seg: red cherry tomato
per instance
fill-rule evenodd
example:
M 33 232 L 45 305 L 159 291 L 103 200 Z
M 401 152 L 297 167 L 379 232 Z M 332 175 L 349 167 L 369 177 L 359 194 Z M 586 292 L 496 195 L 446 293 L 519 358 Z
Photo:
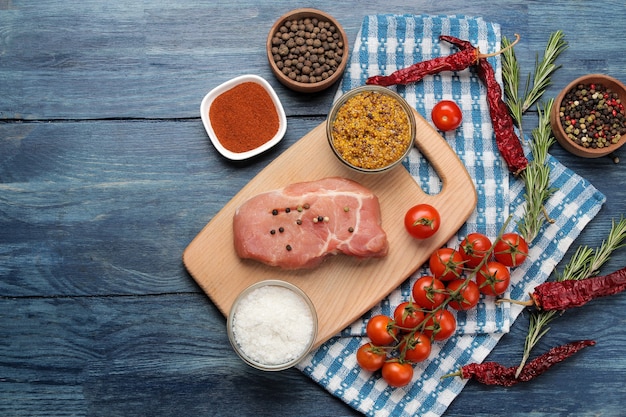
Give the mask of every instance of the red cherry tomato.
M 442 281 L 448 281 L 457 278 L 461 275 L 463 268 L 463 258 L 459 252 L 451 248 L 440 248 L 431 255 L 429 261 L 429 265 L 431 272 L 434 276 Z
M 425 326 L 424 333 L 426 335 L 437 341 L 442 341 L 447 339 L 453 335 L 456 329 L 456 320 L 453 314 L 447 310 L 439 310 L 428 318 Z
M 516 267 L 524 262 L 528 255 L 529 248 L 527 243 L 523 237 L 516 233 L 506 233 L 501 236 L 501 239 L 497 241 L 494 247 L 494 256 L 497 261 L 509 267 Z
M 418 279 L 414 284 L 412 288 L 412 294 L 413 298 L 418 305 L 424 309 L 431 310 L 441 305 L 446 300 L 447 296 L 444 285 L 442 281 L 431 276 L 425 276 Z
M 457 295 L 452 297 L 452 299 L 448 305 L 455 310 L 468 310 L 474 307 L 478 304 L 480 297 L 480 293 L 478 285 L 473 281 L 467 281 L 463 279 L 456 279 L 447 283 L 447 290 L 451 293 L 459 291 Z
M 495 296 L 503 294 L 507 289 L 510 283 L 510 272 L 506 266 L 499 262 L 493 261 L 486 263 L 478 272 L 476 275 L 476 281 L 479 288 L 480 292 L 486 295 Z
M 429 337 L 421 333 L 417 333 L 413 335 L 407 335 L 398 348 L 399 352 L 404 355 L 404 359 L 414 363 L 422 362 L 428 358 L 431 352 L 431 342 Z
M 462 124 L 462 112 L 458 105 L 454 101 L 446 100 L 442 100 L 434 106 L 431 115 L 433 122 L 438 129 L 442 131 L 448 131 L 457 129 Z
M 414 373 L 412 365 L 408 362 L 388 361 L 383 365 L 382 370 L 382 377 L 390 386 L 395 387 L 402 387 L 408 385 L 412 378 Z
M 397 306 L 394 312 L 394 320 L 396 325 L 400 331 L 410 331 L 419 325 L 424 320 L 424 315 L 422 311 L 420 311 L 419 306 L 411 302 L 403 302 Z
M 377 315 L 370 318 L 366 327 L 366 334 L 374 345 L 379 346 L 385 346 L 394 342 L 398 333 L 398 329 L 394 326 L 393 319 L 384 315 Z
M 405 215 L 404 222 L 405 227 L 409 234 L 415 238 L 420 239 L 424 239 L 430 237 L 436 233 L 440 226 L 440 214 L 434 207 L 428 204 L 418 204 L 409 209 Z
M 370 343 L 366 343 L 359 348 L 356 355 L 357 363 L 365 370 L 373 372 L 381 369 L 386 360 L 386 354 L 383 348 L 377 347 Z
M 469 233 L 462 241 L 460 245 L 459 251 L 466 262 L 465 265 L 474 268 L 484 259 L 492 245 L 491 240 L 486 235 L 479 233 Z

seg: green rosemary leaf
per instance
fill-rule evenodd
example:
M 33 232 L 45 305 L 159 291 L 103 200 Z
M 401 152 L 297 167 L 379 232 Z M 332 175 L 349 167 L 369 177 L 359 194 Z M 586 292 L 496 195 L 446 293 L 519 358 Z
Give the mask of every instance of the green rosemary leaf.
M 541 61 L 536 56 L 536 61 L 533 82 L 531 88 L 525 92 L 525 96 L 521 108 L 523 113 L 531 107 L 545 92 L 551 82 L 550 76 L 561 66 L 554 63 L 561 53 L 567 49 L 568 45 L 564 38 L 564 33 L 560 30 L 551 34 L 550 36 Z
M 504 92 L 507 99 L 507 104 L 512 117 L 518 127 L 522 126 L 521 125 L 523 110 L 522 112 L 523 101 L 519 96 L 520 71 L 519 64 L 517 60 L 514 48 L 509 48 L 512 43 L 509 39 L 503 36 L 501 42 L 503 51 L 502 56 L 502 71 L 504 88 Z
M 544 204 L 557 189 L 550 186 L 550 167 L 547 163 L 548 150 L 554 142 L 549 117 L 554 100 L 550 99 L 544 106 L 538 105 L 539 122 L 537 128 L 533 129 L 532 134 L 533 139 L 530 143 L 531 152 L 533 157 L 522 175 L 525 187 L 525 199 L 526 205 L 521 219 L 518 223 L 518 228 L 521 234 L 527 242 L 531 242 L 536 237 L 545 221 L 548 217 L 545 211 Z

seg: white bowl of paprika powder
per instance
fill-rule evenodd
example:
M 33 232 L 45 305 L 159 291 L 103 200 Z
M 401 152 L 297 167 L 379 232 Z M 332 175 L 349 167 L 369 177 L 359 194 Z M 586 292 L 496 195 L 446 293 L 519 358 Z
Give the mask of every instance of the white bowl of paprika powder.
M 265 152 L 280 142 L 286 132 L 287 120 L 283 107 L 277 95 L 269 83 L 261 77 L 249 74 L 236 77 L 212 89 L 204 98 L 201 103 L 201 117 L 205 128 L 214 146 L 220 154 L 231 160 L 239 161 L 244 160 Z

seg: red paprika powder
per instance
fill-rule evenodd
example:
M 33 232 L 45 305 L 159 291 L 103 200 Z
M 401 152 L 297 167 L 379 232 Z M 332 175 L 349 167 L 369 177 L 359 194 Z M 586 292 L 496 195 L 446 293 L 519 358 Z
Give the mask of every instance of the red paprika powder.
M 279 117 L 271 97 L 261 85 L 253 82 L 244 82 L 221 94 L 212 103 L 209 110 L 209 116 L 213 130 L 222 146 L 231 152 L 240 153 L 252 150 L 262 145 L 273 138 L 279 130 Z

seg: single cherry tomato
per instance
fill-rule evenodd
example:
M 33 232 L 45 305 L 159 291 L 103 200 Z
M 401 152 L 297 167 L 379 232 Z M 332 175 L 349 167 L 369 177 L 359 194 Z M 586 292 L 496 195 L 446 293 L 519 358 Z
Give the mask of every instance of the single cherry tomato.
M 370 318 L 366 327 L 366 334 L 374 345 L 379 346 L 385 346 L 391 344 L 395 340 L 399 330 L 394 325 L 393 318 L 383 315 L 377 315 Z
M 501 236 L 501 239 L 497 241 L 494 247 L 494 256 L 497 261 L 509 267 L 515 267 L 523 263 L 528 256 L 529 248 L 527 243 L 523 237 L 516 233 L 506 233 Z
M 416 333 L 411 335 L 407 335 L 401 343 L 398 348 L 401 355 L 404 355 L 404 359 L 414 363 L 422 362 L 430 356 L 431 350 L 431 342 L 429 337 L 421 333 Z
M 436 341 L 442 341 L 447 339 L 453 335 L 456 329 L 456 320 L 453 314 L 449 311 L 444 309 L 445 310 L 440 310 L 431 315 L 427 320 L 424 330 L 424 334 Z
M 381 369 L 386 360 L 386 352 L 382 348 L 375 346 L 371 343 L 367 343 L 358 348 L 356 356 L 357 362 L 362 369 L 373 372 Z
M 400 331 L 410 331 L 416 327 L 422 322 L 424 318 L 424 314 L 419 308 L 419 306 L 411 302 L 403 302 L 397 306 L 394 312 L 394 320 L 396 325 Z
M 412 378 L 414 371 L 412 366 L 409 362 L 389 361 L 382 366 L 382 377 L 391 387 L 402 387 L 408 385 Z
M 440 248 L 433 253 L 430 257 L 429 262 L 430 271 L 434 276 L 442 281 L 448 281 L 460 277 L 463 269 L 463 265 L 464 261 L 460 253 L 454 249 L 450 248 Z
M 446 100 L 442 100 L 435 105 L 431 113 L 432 121 L 439 130 L 444 131 L 456 130 L 462 123 L 462 112 L 458 105 L 454 101 Z
M 476 281 L 479 288 L 480 292 L 486 295 L 495 296 L 503 294 L 507 289 L 510 283 L 510 273 L 507 267 L 501 263 L 496 261 L 487 262 L 476 274 Z
M 412 288 L 412 294 L 413 298 L 418 305 L 424 309 L 431 310 L 441 305 L 446 300 L 447 296 L 443 282 L 440 280 L 431 276 L 423 276 L 415 282 Z
M 405 227 L 409 234 L 415 238 L 420 239 L 424 239 L 430 237 L 436 233 L 440 226 L 440 215 L 436 208 L 428 204 L 418 204 L 409 209 L 405 215 L 404 222 Z
M 451 295 L 451 300 L 448 305 L 455 310 L 468 310 L 474 307 L 478 304 L 480 297 L 480 293 L 478 285 L 472 280 L 467 281 L 463 279 L 456 279 L 447 283 L 447 288 L 450 293 L 458 292 L 457 296 Z
M 462 241 L 460 245 L 459 251 L 466 262 L 466 266 L 474 268 L 479 265 L 488 253 L 492 245 L 491 239 L 482 233 L 469 233 Z

